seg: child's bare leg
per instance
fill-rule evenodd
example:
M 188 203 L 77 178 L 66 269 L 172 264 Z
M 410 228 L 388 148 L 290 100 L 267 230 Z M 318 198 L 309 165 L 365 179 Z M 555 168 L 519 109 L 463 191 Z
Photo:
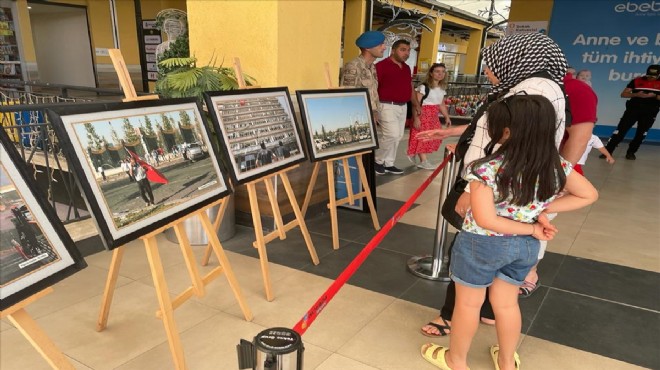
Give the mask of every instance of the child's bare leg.
M 453 369 L 462 369 L 467 368 L 467 356 L 471 343 L 479 324 L 480 310 L 485 298 L 486 288 L 474 288 L 456 283 L 456 299 L 454 311 L 452 318 L 452 332 L 450 338 L 450 350 L 447 354 L 448 365 Z
M 496 318 L 495 323 L 499 345 L 499 350 L 498 363 L 501 370 L 515 370 L 514 355 L 518 342 L 521 330 L 521 315 L 518 303 L 518 291 L 519 287 L 496 277 L 490 289 L 490 300 Z
M 425 153 L 418 153 L 418 156 L 420 160 L 420 162 L 422 162 L 426 161 L 427 157 Z

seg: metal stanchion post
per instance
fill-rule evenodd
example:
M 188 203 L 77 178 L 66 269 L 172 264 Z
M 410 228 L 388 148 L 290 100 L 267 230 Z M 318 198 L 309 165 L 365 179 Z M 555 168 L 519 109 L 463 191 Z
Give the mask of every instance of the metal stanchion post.
M 452 156 L 450 161 L 443 171 L 443 174 L 438 209 L 433 252 L 431 256 L 416 256 L 408 260 L 407 264 L 408 270 L 416 276 L 431 280 L 440 281 L 449 281 L 448 264 L 448 250 L 447 235 L 448 223 L 441 214 L 442 207 L 450 190 L 455 177 L 456 163 L 455 156 Z M 451 154 L 449 150 L 445 149 L 445 157 Z

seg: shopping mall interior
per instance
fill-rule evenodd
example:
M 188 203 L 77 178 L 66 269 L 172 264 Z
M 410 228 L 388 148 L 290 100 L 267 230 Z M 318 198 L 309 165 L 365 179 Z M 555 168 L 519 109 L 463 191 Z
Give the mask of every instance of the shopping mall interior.
M 298 162 L 248 179 L 239 173 L 257 168 L 256 156 L 236 156 L 233 171 L 226 158 L 233 141 L 207 147 L 200 138 L 213 130 L 194 125 L 219 119 L 215 114 L 182 116 L 177 128 L 135 129 L 128 122 L 118 123 L 96 147 L 80 151 L 91 165 L 91 173 L 78 163 L 65 124 L 48 109 L 98 113 L 119 109 L 118 102 L 127 97 L 126 109 L 152 109 L 155 103 L 137 101 L 152 98 L 159 76 L 155 52 L 172 36 L 161 30 L 163 9 L 175 19 L 184 14 L 188 30 L 168 29 L 187 36 L 197 66 L 223 65 L 230 75 L 244 73 L 250 85 L 225 104 L 239 113 L 279 122 L 270 145 L 277 146 L 279 130 L 305 132 L 297 91 L 336 91 L 343 65 L 358 55 L 355 39 L 364 31 L 379 29 L 414 42 L 409 64 L 418 84 L 432 63 L 444 62 L 450 77 L 445 103 L 455 125 L 467 124 L 492 87 L 484 76 L 480 50 L 513 32 L 543 32 L 555 40 L 576 70 L 590 69 L 599 104 L 594 134 L 607 141 L 627 103 L 619 96 L 629 77 L 643 75 L 660 40 L 653 29 L 660 12 L 649 1 L 479 0 L 218 1 L 214 0 L 0 0 L 0 88 L 1 142 L 12 154 L 2 158 L 2 171 L 11 166 L 28 184 L 56 231 L 87 264 L 45 277 L 44 283 L 6 279 L 10 269 L 21 267 L 19 250 L 8 236 L 14 219 L 1 219 L 0 288 L 19 289 L 20 301 L 3 295 L 0 328 L 0 369 L 239 369 L 242 362 L 236 346 L 271 328 L 298 328 L 302 334 L 302 359 L 281 353 L 276 369 L 362 370 L 377 369 L 406 370 L 438 369 L 419 353 L 425 342 L 448 346 L 450 336 L 428 337 L 420 329 L 437 315 L 446 298 L 449 245 L 458 231 L 438 216 L 451 178 L 446 171 L 418 168 L 407 156 L 409 129 L 401 139 L 394 165 L 404 173 L 375 176 L 372 154 L 364 154 L 365 178 L 352 173 L 353 184 L 364 185 L 373 195 L 375 216 L 371 214 L 365 197 L 354 206 L 334 206 L 348 186 L 341 163 L 312 157 L 330 144 L 310 134 L 297 151 L 293 137 L 284 141 Z M 540 263 L 538 289 L 519 300 L 523 321 L 518 351 L 523 369 L 660 369 L 660 198 L 656 195 L 660 181 L 660 130 L 652 127 L 633 161 L 626 158 L 625 148 L 635 132 L 633 128 L 608 164 L 594 149 L 583 167 L 585 177 L 598 189 L 599 199 L 591 206 L 559 215 L 553 222 L 559 230 Z M 103 215 L 84 176 L 105 184 L 133 179 L 119 163 L 98 166 L 95 158 L 111 158 L 118 149 L 139 161 L 167 139 L 175 143 L 165 154 L 155 150 L 152 158 L 177 158 L 188 188 L 209 188 L 198 183 L 207 170 L 201 164 L 220 158 L 210 168 L 230 172 L 221 182 L 233 190 L 221 192 L 222 206 L 210 212 L 210 223 L 224 209 L 221 225 L 207 225 L 197 212 L 169 213 L 168 218 L 118 237 L 99 225 Z M 494 369 L 489 347 L 498 342 L 495 326 L 480 322 L 467 360 L 471 369 Z M 273 87 L 292 100 L 269 98 L 274 113 L 264 113 L 243 102 L 240 95 Z M 422 256 L 444 268 L 427 279 L 410 271 L 410 262 Z M 458 141 L 449 137 L 428 159 L 436 168 L 452 161 L 445 147 Z M 9 190 L 0 170 L 0 216 L 8 214 Z M 132 183 L 135 208 L 144 208 L 143 196 Z M 356 125 L 343 134 L 361 136 L 357 114 Z M 87 129 L 89 142 L 106 131 Z M 121 68 L 110 56 L 116 49 L 123 58 Z M 219 244 L 204 228 L 208 226 L 218 230 Z M 565 26 L 587 12 L 580 26 Z M 333 295 L 339 277 L 349 277 Z M 125 138 L 114 140 L 123 123 Z M 139 144 L 129 145 L 133 134 Z

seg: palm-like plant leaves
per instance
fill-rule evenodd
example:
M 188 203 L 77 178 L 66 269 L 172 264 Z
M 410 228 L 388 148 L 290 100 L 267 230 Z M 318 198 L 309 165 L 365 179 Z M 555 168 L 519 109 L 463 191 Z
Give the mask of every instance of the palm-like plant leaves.
M 203 92 L 207 91 L 230 90 L 236 89 L 239 87 L 234 70 L 230 68 L 220 66 L 219 68 L 215 66 L 216 59 L 214 57 L 207 66 L 197 67 L 197 59 L 194 57 L 177 57 L 163 60 L 158 64 L 170 70 L 171 71 L 156 83 L 156 91 L 166 97 L 196 97 L 201 101 Z M 254 85 L 254 79 L 249 76 L 244 76 L 246 85 Z

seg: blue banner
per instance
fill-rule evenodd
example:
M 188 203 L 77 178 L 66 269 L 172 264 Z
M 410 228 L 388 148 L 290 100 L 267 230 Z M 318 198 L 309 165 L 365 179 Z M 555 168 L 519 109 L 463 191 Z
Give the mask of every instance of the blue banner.
M 594 132 L 599 136 L 609 136 L 613 130 L 612 126 L 616 126 L 625 109 L 625 99 L 619 96 L 629 81 L 640 75 L 644 75 L 648 66 L 652 64 L 660 64 L 660 0 L 611 0 L 589 1 L 555 0 L 549 28 L 549 36 L 557 42 L 567 57 L 569 64 L 577 70 L 588 69 L 592 74 L 592 86 L 598 97 L 598 122 Z M 656 128 L 648 133 L 647 140 L 660 141 L 660 130 Z M 635 132 L 629 132 L 627 136 L 631 137 Z

